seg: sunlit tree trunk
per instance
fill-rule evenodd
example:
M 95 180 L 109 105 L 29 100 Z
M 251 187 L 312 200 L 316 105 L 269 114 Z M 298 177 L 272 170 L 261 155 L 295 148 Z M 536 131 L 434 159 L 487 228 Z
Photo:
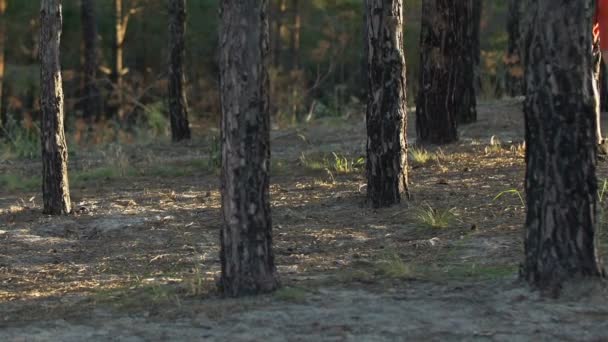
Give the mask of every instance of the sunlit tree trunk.
M 97 83 L 97 70 L 98 66 L 97 53 L 97 22 L 95 6 L 95 0 L 81 0 L 81 11 L 82 35 L 84 49 L 83 52 L 83 116 L 89 123 L 100 118 L 101 110 L 101 101 L 100 92 Z
M 420 55 L 419 86 L 417 100 L 416 120 L 417 142 L 424 144 L 447 144 L 458 140 L 457 129 L 457 115 L 463 82 L 462 71 L 460 67 L 462 49 L 459 36 L 463 28 L 460 24 L 457 14 L 457 6 L 463 6 L 460 2 L 449 0 L 422 0 L 422 21 L 420 43 Z
M 184 88 L 184 73 L 183 68 L 184 58 L 185 42 L 184 38 L 186 21 L 186 0 L 169 0 L 169 48 L 170 52 L 169 69 L 169 109 L 172 137 L 172 141 L 178 141 L 190 139 L 190 131 L 188 119 L 188 111 L 186 94 Z
M 521 276 L 532 285 L 556 294 L 564 281 L 592 277 L 600 277 L 601 273 L 596 247 L 596 234 L 598 207 L 596 169 L 596 98 L 594 94 L 591 23 L 594 0 L 561 1 L 557 7 L 555 0 L 530 1 L 526 10 L 530 25 L 526 30 L 525 36 L 526 46 L 524 59 L 526 99 L 524 106 L 526 129 L 526 193 L 528 209 L 526 219 L 525 256 Z
M 40 15 L 40 36 L 41 96 L 40 100 L 42 115 L 42 151 L 43 173 L 43 193 L 44 213 L 54 215 L 67 214 L 71 212 L 67 166 L 68 154 L 64 131 L 64 104 L 60 63 L 60 39 L 62 27 L 62 7 L 61 0 L 42 0 Z
M 406 72 L 405 55 L 403 49 L 403 0 L 366 0 L 366 40 L 368 93 L 366 122 L 367 126 L 367 163 L 368 199 L 373 207 L 386 207 L 400 202 L 408 196 L 406 124 L 407 123 L 406 100 Z
M 221 232 L 221 287 L 226 296 L 238 296 L 272 291 L 278 287 L 278 281 L 272 248 L 272 232 L 269 191 L 270 145 L 270 125 L 267 64 L 268 58 L 268 35 L 267 0 L 253 1 L 225 0 L 220 3 L 220 85 L 222 116 L 222 210 L 224 222 Z
M 606 68 L 602 60 L 602 57 L 599 40 L 593 43 L 593 76 L 596 86 L 595 93 L 597 105 L 596 114 L 596 140 L 600 149 L 598 152 L 602 153 L 601 149 L 605 148 L 602 143 L 603 139 L 601 128 L 601 113 L 604 109 L 608 100 L 608 88 L 606 85 L 606 78 L 605 74 Z

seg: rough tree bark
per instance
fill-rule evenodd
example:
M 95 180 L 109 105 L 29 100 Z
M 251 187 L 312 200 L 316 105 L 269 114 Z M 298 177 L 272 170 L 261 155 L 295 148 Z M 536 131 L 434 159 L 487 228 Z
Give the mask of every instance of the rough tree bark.
M 98 66 L 97 53 L 97 19 L 95 7 L 95 0 L 81 0 L 81 11 L 82 35 L 84 49 L 83 54 L 83 117 L 90 123 L 99 119 L 102 111 L 101 97 L 97 82 L 97 70 Z
M 67 214 L 71 212 L 67 166 L 68 154 L 64 131 L 64 103 L 60 62 L 60 39 L 62 27 L 62 0 L 42 0 L 40 14 L 40 38 L 41 96 L 40 100 L 42 115 L 42 151 L 43 173 L 43 191 L 44 213 L 54 215 Z
M 461 49 L 459 36 L 462 28 L 457 16 L 457 7 L 462 5 L 459 1 L 445 0 L 422 0 L 422 19 L 420 42 L 420 59 L 419 86 L 417 100 L 416 120 L 417 142 L 423 144 L 447 144 L 458 140 L 457 127 L 457 109 L 459 105 L 462 84 Z
M 190 139 L 191 135 L 189 125 L 187 99 L 184 87 L 184 73 L 183 66 L 184 62 L 185 39 L 184 39 L 186 20 L 186 0 L 169 0 L 169 76 L 169 112 L 172 136 L 172 141 L 180 141 Z
M 366 41 L 368 94 L 366 124 L 367 122 L 367 163 L 368 199 L 373 207 L 385 207 L 398 203 L 408 196 L 407 154 L 406 127 L 407 123 L 406 100 L 406 72 L 405 55 L 403 49 L 403 0 L 366 0 Z
M 223 0 L 220 6 L 220 83 L 222 118 L 222 210 L 224 222 L 221 232 L 221 288 L 226 296 L 238 296 L 273 291 L 279 285 L 272 248 L 272 232 L 269 193 L 270 143 L 269 131 L 270 127 L 267 62 L 268 58 L 268 24 L 266 0 L 255 1 Z
M 522 11 L 522 0 L 509 0 L 508 6 L 507 23 L 507 31 L 508 35 L 507 50 L 503 60 L 505 71 L 505 91 L 507 95 L 513 97 L 522 95 L 523 93 L 524 72 L 521 58 L 520 45 L 520 32 L 522 28 L 520 26 Z
M 476 100 L 477 88 L 477 79 L 480 56 L 480 27 L 482 4 L 481 0 L 459 0 L 456 10 L 456 19 L 460 21 L 461 33 L 461 38 L 460 45 L 462 50 L 461 53 L 462 82 L 461 89 L 462 93 L 460 101 L 455 101 L 460 105 L 457 109 L 458 123 L 468 124 L 477 121 L 477 104 Z
M 526 12 L 530 24 L 524 35 L 526 45 L 524 57 L 526 99 L 524 105 L 526 129 L 526 194 L 528 207 L 526 219 L 525 258 L 520 275 L 532 285 L 557 295 L 563 282 L 575 278 L 598 277 L 602 274 L 595 245 L 598 207 L 596 169 L 595 113 L 597 103 L 594 95 L 591 25 L 593 0 L 561 1 L 556 5 L 555 0 L 538 0 L 529 2 Z M 531 20 L 542 16 L 543 20 Z

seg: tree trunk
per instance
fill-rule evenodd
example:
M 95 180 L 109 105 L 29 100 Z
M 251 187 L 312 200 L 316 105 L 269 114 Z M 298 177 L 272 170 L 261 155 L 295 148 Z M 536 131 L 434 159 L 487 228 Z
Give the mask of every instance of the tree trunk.
M 266 12 L 267 0 L 249 1 L 224 0 L 220 6 L 220 84 L 222 116 L 222 208 L 224 223 L 221 232 L 221 263 L 222 269 L 221 286 L 226 296 L 238 296 L 272 291 L 278 287 L 278 281 L 272 248 L 272 232 L 269 193 L 270 143 L 270 126 L 267 61 L 268 57 L 268 25 Z
M 292 0 L 292 17 L 291 36 L 290 43 L 291 65 L 291 70 L 299 70 L 300 66 L 300 61 L 299 57 L 300 51 L 300 42 L 301 20 L 299 0 Z
M 594 94 L 596 97 L 597 108 L 596 109 L 596 141 L 601 148 L 603 138 L 601 130 L 601 113 L 605 104 L 608 99 L 606 96 L 606 91 L 607 89 L 605 81 L 605 66 L 602 60 L 602 58 L 599 40 L 593 43 L 593 78 L 596 86 Z
M 184 38 L 186 19 L 186 0 L 169 0 L 169 49 L 170 53 L 169 68 L 169 109 L 172 137 L 172 141 L 179 141 L 189 139 L 191 135 L 189 126 L 188 117 L 187 99 L 184 87 L 184 76 L 183 67 L 185 44 Z
M 287 9 L 287 0 L 274 0 L 278 2 L 277 6 L 276 23 L 276 32 L 274 38 L 275 40 L 273 44 L 275 49 L 272 51 L 273 61 L 273 66 L 280 69 L 284 66 L 283 63 L 282 56 L 283 44 L 282 33 L 284 29 L 285 18 Z
M 83 118 L 90 124 L 95 120 L 100 119 L 101 110 L 101 101 L 100 92 L 97 83 L 97 69 L 98 65 L 97 54 L 97 20 L 95 8 L 95 0 L 81 0 L 81 16 L 84 52 L 83 71 Z
M 522 28 L 520 26 L 520 20 L 522 13 L 522 0 L 509 0 L 508 6 L 507 27 L 508 38 L 506 54 L 503 59 L 505 71 L 505 91 L 507 95 L 513 97 L 523 95 L 523 90 L 524 72 L 521 58 L 520 43 L 520 32 Z
M 368 97 L 366 120 L 367 126 L 367 162 L 368 198 L 373 208 L 386 207 L 395 204 L 408 197 L 407 152 L 406 129 L 407 122 L 406 101 L 406 72 L 405 55 L 403 49 L 403 0 L 366 0 L 367 37 L 366 41 L 367 63 Z
M 123 75 L 124 71 L 123 62 L 123 49 L 126 32 L 126 26 L 123 17 L 123 9 L 122 0 L 114 0 L 115 10 L 115 33 L 113 49 L 114 64 L 114 68 L 112 75 L 116 97 L 115 113 L 117 118 L 121 121 L 124 119 L 124 112 Z
M 459 36 L 462 28 L 457 17 L 457 7 L 461 6 L 460 2 L 449 0 L 422 0 L 422 19 L 420 45 L 420 70 L 416 117 L 417 142 L 423 144 L 447 144 L 458 140 L 457 129 L 457 113 L 463 81 L 460 65 L 462 57 Z
M 461 101 L 455 101 L 460 104 L 457 113 L 458 122 L 465 124 L 472 123 L 477 121 L 476 85 L 480 55 L 480 29 L 481 11 L 482 7 L 481 0 L 459 0 L 456 7 L 461 12 L 456 14 L 456 17 L 460 22 L 462 36 L 460 45 L 462 49 L 462 62 L 461 66 L 462 70 L 462 92 Z
M 598 277 L 602 274 L 595 245 L 598 207 L 596 168 L 596 99 L 594 95 L 593 64 L 591 50 L 592 41 L 591 26 L 594 0 L 561 1 L 559 6 L 555 6 L 555 0 L 530 1 L 526 11 L 530 25 L 525 34 L 525 86 L 527 96 L 524 106 L 526 129 L 526 192 L 528 208 L 526 219 L 525 256 L 521 276 L 532 285 L 557 295 L 562 283 L 573 278 Z M 543 20 L 531 20 L 542 16 Z
M 7 5 L 6 0 L 0 0 L 0 136 L 4 135 L 4 128 L 6 124 L 6 110 L 4 107 L 3 109 L 4 101 L 1 100 L 4 99 L 3 93 L 3 89 L 5 69 L 5 54 L 6 34 L 7 36 L 6 27 L 6 22 L 5 13 Z
M 40 100 L 42 115 L 42 150 L 43 172 L 43 191 L 44 213 L 54 215 L 67 214 L 71 212 L 67 166 L 68 154 L 64 131 L 64 108 L 61 72 L 60 65 L 60 39 L 62 27 L 62 21 L 61 0 L 42 0 L 40 15 L 40 38 L 41 96 Z

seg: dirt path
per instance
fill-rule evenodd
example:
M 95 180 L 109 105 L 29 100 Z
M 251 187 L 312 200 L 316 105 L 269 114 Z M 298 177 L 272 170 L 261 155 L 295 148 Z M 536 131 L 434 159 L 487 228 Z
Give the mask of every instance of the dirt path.
M 576 340 L 599 341 L 608 339 L 608 297 L 600 285 L 592 290 L 572 287 L 561 300 L 543 299 L 514 282 L 522 252 L 522 226 L 525 209 L 513 191 L 496 200 L 496 195 L 510 189 L 522 190 L 523 168 L 521 110 L 517 100 L 481 104 L 479 123 L 462 128 L 461 143 L 430 150 L 432 157 L 426 162 L 411 161 L 412 201 L 390 209 L 371 210 L 364 204 L 364 178 L 358 160 L 364 153 L 364 127 L 362 118 L 316 121 L 305 127 L 273 132 L 273 178 L 272 190 L 275 253 L 284 288 L 273 295 L 235 300 L 218 298 L 214 284 L 219 268 L 217 238 L 220 225 L 217 171 L 213 165 L 213 148 L 207 139 L 184 145 L 112 146 L 96 151 L 78 151 L 72 159 L 72 189 L 78 213 L 69 217 L 53 218 L 41 216 L 37 189 L 16 183 L 15 190 L 0 190 L 0 341 L 159 341 L 163 340 L 266 341 L 523 340 Z M 33 178 L 38 172 L 35 161 L 0 162 L 0 172 Z M 446 228 L 432 228 L 421 217 L 430 210 L 448 216 Z M 601 251 L 608 249 L 606 229 L 602 227 Z M 601 163 L 598 176 L 602 180 L 608 177 L 606 163 Z

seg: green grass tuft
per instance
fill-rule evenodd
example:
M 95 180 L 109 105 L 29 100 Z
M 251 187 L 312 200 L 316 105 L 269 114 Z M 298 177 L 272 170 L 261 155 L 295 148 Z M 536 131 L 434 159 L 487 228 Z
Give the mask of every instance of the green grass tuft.
M 415 214 L 415 217 L 419 223 L 427 227 L 432 228 L 446 228 L 453 224 L 455 220 L 456 222 L 455 208 L 447 209 L 437 209 L 433 208 L 430 204 L 426 203 L 423 207 L 418 208 Z

